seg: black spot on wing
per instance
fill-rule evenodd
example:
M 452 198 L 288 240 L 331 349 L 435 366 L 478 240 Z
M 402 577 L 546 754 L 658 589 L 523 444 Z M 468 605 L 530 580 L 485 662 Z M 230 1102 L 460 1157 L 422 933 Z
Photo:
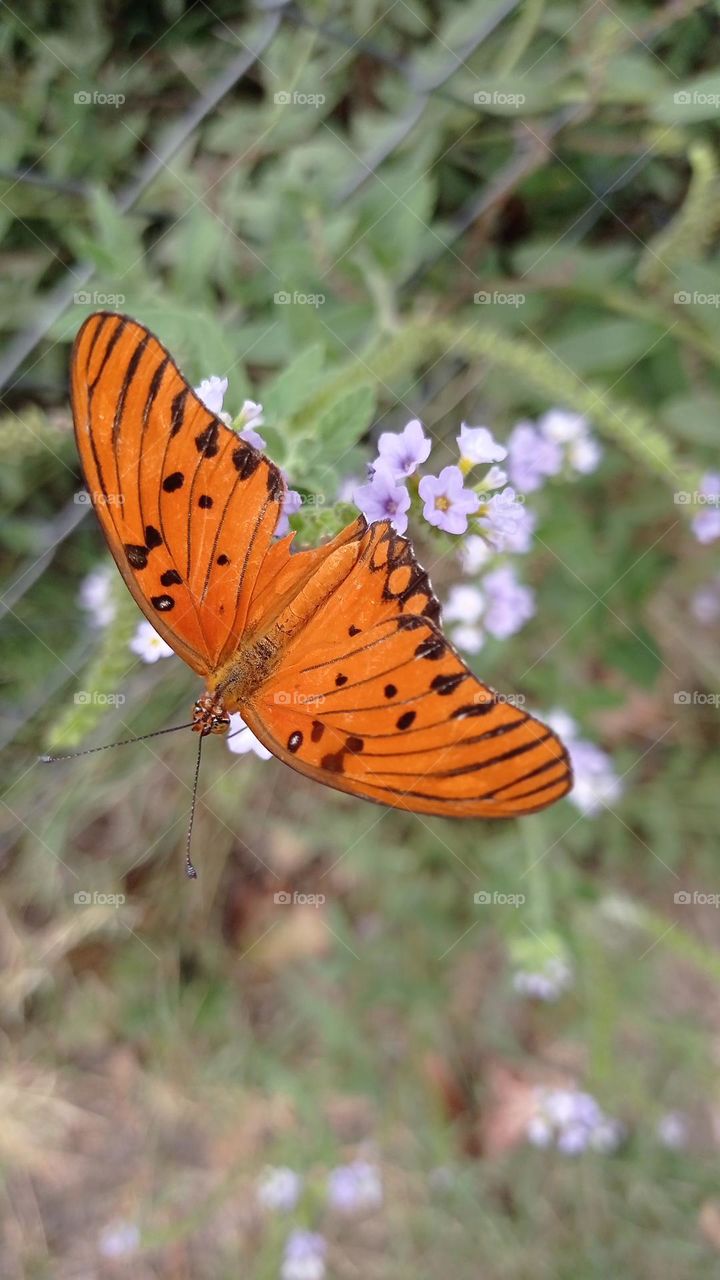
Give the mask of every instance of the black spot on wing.
M 151 597 L 151 603 L 154 608 L 161 612 L 169 612 L 175 607 L 175 601 L 173 597 L 167 594 Z
M 217 420 L 213 420 L 204 431 L 198 434 L 195 438 L 195 442 L 198 452 L 205 458 L 211 458 L 216 456 L 219 451 L 218 437 L 220 424 Z
M 437 660 L 443 656 L 446 647 L 445 642 L 441 636 L 433 634 L 425 640 L 420 643 L 415 650 L 415 657 L 431 660 Z
M 144 545 L 132 544 L 125 544 L 124 548 L 128 561 L 132 568 L 139 570 L 143 569 L 147 566 L 148 560 L 148 554 L 147 549 Z
M 145 529 L 145 543 L 148 552 L 162 545 L 163 540 L 159 531 L 153 525 L 147 525 Z
M 451 718 L 460 719 L 482 716 L 489 714 L 493 710 L 497 703 L 497 697 L 493 696 L 487 699 L 464 705 L 454 709 L 451 714 Z
M 164 491 L 168 493 L 174 492 L 183 487 L 185 477 L 182 472 L 177 471 L 172 473 L 163 480 L 162 486 Z
M 259 452 L 246 442 L 241 442 L 233 451 L 231 456 L 233 464 L 242 480 L 247 480 L 254 474 L 261 462 L 262 456 Z
M 189 390 L 186 386 L 173 398 L 171 406 L 171 413 L 170 436 L 173 437 L 179 432 L 182 427 L 184 419 L 186 403 Z
M 461 671 L 457 673 L 436 676 L 431 682 L 431 688 L 437 693 L 442 696 L 446 696 L 452 693 L 467 678 L 468 672 Z

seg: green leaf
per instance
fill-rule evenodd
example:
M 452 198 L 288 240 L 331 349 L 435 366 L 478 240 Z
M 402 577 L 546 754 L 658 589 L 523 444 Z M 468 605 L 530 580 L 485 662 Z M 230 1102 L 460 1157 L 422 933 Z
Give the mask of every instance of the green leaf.
M 606 650 L 606 659 L 609 665 L 629 676 L 631 680 L 644 688 L 652 687 L 660 673 L 663 662 L 657 652 L 657 645 L 650 633 L 638 623 L 633 628 L 634 634 L 617 635 L 609 639 Z
M 663 89 L 656 97 L 650 112 L 655 119 L 667 124 L 689 124 L 708 119 L 717 121 L 720 107 L 720 74 L 716 73 L 680 83 L 675 82 Z
M 323 344 L 317 343 L 305 348 L 285 369 L 281 374 L 262 391 L 262 402 L 266 417 L 271 421 L 283 418 L 292 418 L 305 405 L 315 392 L 322 378 L 325 355 Z
M 640 359 L 651 349 L 662 332 L 657 325 L 644 321 L 625 319 L 578 323 L 576 331 L 552 343 L 554 352 L 561 361 L 582 375 L 593 374 L 620 368 L 624 371 L 635 361 Z
M 318 421 L 315 434 L 317 443 L 315 454 L 324 464 L 331 466 L 342 458 L 363 435 L 371 423 L 375 408 L 375 391 L 369 384 L 363 384 L 348 392 L 344 393 L 323 412 Z

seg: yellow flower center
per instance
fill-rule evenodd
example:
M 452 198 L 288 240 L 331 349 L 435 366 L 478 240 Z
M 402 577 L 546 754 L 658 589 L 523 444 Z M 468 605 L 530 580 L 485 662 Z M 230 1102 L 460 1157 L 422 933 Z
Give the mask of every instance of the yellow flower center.
M 449 510 L 450 506 L 449 500 L 445 495 L 441 495 L 435 498 L 435 509 L 443 511 Z

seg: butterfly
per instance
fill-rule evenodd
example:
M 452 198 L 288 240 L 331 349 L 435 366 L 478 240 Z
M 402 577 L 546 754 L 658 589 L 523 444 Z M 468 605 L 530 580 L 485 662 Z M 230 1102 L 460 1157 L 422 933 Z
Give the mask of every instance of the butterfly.
M 142 324 L 120 314 L 99 311 L 86 319 L 73 345 L 71 391 L 76 440 L 88 490 L 115 562 L 137 604 L 164 640 L 206 683 L 193 708 L 192 729 L 202 736 L 226 732 L 234 711 L 277 758 L 319 783 L 401 810 L 460 818 L 507 818 L 534 812 L 563 797 L 572 785 L 567 750 L 552 730 L 476 678 L 440 630 L 440 605 L 409 541 L 385 521 L 368 524 L 362 515 L 322 547 L 292 553 L 293 534 L 274 538 L 286 487 L 279 468 L 211 413 L 185 381 L 166 349 Z

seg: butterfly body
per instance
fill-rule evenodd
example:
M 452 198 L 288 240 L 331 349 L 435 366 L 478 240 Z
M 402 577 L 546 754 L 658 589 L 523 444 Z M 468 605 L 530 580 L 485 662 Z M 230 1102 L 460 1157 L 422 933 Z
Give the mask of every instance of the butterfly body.
M 128 317 L 100 312 L 86 320 L 75 341 L 72 364 L 72 399 L 77 443 L 90 495 L 116 563 L 135 600 L 161 636 L 205 682 L 206 691 L 195 703 L 192 728 L 201 735 L 226 732 L 230 714 L 236 711 L 271 752 L 300 773 L 337 789 L 400 809 L 459 817 L 509 817 L 538 810 L 567 793 L 572 783 L 567 752 L 555 734 L 510 699 L 504 699 L 475 677 L 440 630 L 440 606 L 409 542 L 384 521 L 368 525 L 362 516 L 320 548 L 291 553 L 292 536 L 274 539 L 286 487 L 280 469 L 209 412 L 180 374 L 166 350 L 148 330 Z

